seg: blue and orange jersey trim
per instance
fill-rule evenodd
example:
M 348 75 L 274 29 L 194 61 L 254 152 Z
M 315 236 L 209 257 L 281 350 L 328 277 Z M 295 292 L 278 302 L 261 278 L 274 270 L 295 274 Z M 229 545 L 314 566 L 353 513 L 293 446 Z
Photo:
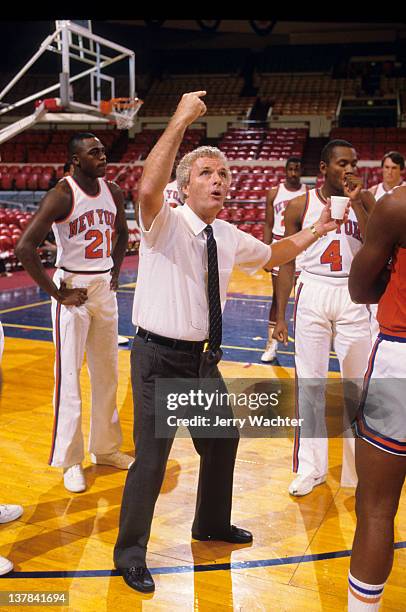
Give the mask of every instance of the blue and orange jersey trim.
M 52 463 L 55 447 L 56 437 L 58 425 L 59 410 L 61 395 L 61 339 L 60 335 L 61 321 L 61 305 L 59 302 L 56 307 L 55 326 L 55 344 L 56 348 L 55 365 L 55 385 L 54 408 L 54 419 L 52 437 L 51 450 L 49 458 L 49 465 L 53 464 Z
M 294 445 L 293 454 L 293 472 L 297 473 L 299 465 L 299 461 L 300 437 L 300 424 L 295 429 Z M 299 390 L 297 373 L 295 367 L 295 418 L 299 420 Z M 294 329 L 295 331 L 296 323 L 297 309 L 300 296 L 304 283 L 300 282 L 296 292 L 294 310 L 293 319 L 294 317 Z
M 399 441 L 379 433 L 367 425 L 364 414 L 364 410 L 370 382 L 374 367 L 377 353 L 380 345 L 383 340 L 388 340 L 394 342 L 406 342 L 406 338 L 399 338 L 395 336 L 391 336 L 384 334 L 379 334 L 376 340 L 370 355 L 367 369 L 364 380 L 362 395 L 358 412 L 353 424 L 353 429 L 356 436 L 361 438 L 381 449 L 389 453 L 406 456 L 406 441 Z

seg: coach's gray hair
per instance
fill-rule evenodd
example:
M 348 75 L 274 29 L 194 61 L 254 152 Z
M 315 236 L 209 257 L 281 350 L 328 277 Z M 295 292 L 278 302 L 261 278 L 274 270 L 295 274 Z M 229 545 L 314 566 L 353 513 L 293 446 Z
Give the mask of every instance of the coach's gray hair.
M 206 146 L 201 146 L 186 154 L 180 161 L 176 170 L 176 177 L 179 197 L 183 203 L 185 199 L 183 188 L 189 184 L 191 168 L 195 160 L 201 157 L 207 157 L 216 158 L 223 162 L 227 170 L 228 177 L 231 183 L 231 173 L 229 169 L 228 160 L 218 147 Z

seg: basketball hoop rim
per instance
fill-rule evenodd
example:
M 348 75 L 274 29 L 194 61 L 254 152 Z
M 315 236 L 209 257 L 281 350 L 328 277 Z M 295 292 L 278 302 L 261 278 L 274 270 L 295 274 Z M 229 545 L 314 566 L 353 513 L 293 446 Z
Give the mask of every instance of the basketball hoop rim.
M 111 114 L 123 112 L 128 111 L 134 111 L 134 115 L 137 112 L 143 103 L 144 102 L 137 97 L 133 98 L 129 97 L 119 97 L 115 98 L 112 98 L 108 100 L 102 100 L 100 103 L 100 111 L 104 114 Z

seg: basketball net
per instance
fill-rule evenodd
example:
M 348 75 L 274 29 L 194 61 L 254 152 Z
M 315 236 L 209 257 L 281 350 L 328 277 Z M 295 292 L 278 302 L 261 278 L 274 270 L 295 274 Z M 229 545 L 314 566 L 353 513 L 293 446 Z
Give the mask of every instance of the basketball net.
M 104 114 L 109 115 L 113 117 L 118 129 L 127 130 L 133 126 L 135 116 L 139 110 L 143 102 L 143 101 L 137 98 L 113 98 L 110 100 L 100 102 L 100 111 Z

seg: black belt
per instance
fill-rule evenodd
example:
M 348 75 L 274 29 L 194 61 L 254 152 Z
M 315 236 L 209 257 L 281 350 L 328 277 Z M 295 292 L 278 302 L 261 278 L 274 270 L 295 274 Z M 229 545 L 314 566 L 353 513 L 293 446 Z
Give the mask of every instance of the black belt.
M 195 341 L 179 340 L 166 337 L 155 334 L 148 331 L 140 327 L 138 327 L 136 334 L 142 338 L 147 342 L 150 341 L 160 345 L 167 346 L 174 349 L 183 351 L 200 353 L 204 351 L 205 345 L 207 341 Z
M 106 270 L 102 271 L 76 271 L 70 270 L 62 266 L 59 268 L 67 272 L 77 274 L 104 274 L 111 271 L 111 269 Z

